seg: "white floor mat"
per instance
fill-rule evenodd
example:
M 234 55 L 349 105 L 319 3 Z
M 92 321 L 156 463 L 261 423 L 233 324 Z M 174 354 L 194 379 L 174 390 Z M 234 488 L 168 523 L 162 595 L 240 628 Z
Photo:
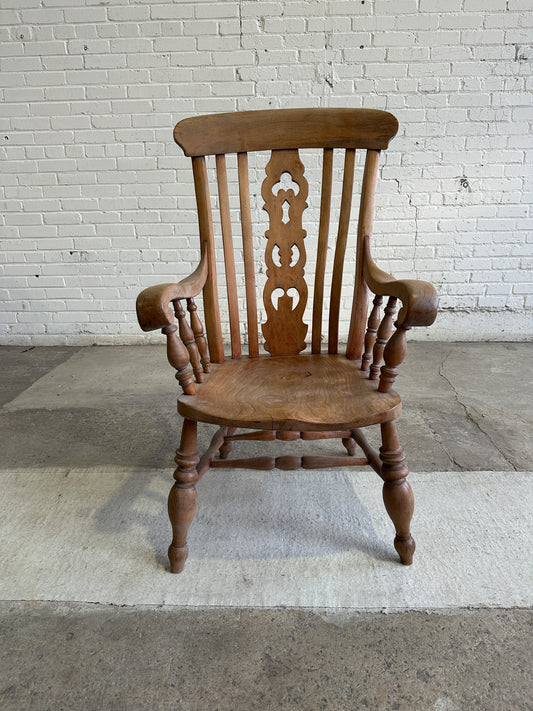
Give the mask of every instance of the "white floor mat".
M 311 471 L 293 472 L 210 471 L 199 485 L 200 507 L 189 534 L 190 557 L 182 575 L 171 575 L 166 568 L 166 550 L 171 539 L 165 501 L 172 481 L 171 472 L 101 469 L 55 469 L 1 471 L 0 536 L 1 565 L 0 599 L 81 601 L 120 604 L 162 604 L 196 606 L 283 606 L 380 610 L 435 609 L 478 606 L 489 607 L 530 606 L 533 601 L 533 560 L 530 474 L 518 472 L 451 472 L 410 474 L 417 504 L 412 530 L 418 546 L 413 566 L 401 566 L 392 545 L 394 530 L 381 501 L 381 481 L 372 471 Z

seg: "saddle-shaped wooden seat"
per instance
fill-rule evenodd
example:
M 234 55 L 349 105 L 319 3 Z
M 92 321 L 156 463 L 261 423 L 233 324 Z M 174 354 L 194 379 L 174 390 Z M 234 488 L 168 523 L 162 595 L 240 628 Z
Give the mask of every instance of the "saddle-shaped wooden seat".
M 397 131 L 396 117 L 384 111 L 356 109 L 296 109 L 223 114 L 186 119 L 176 125 L 173 137 L 192 161 L 202 256 L 197 270 L 179 283 L 149 287 L 140 294 L 136 303 L 139 322 L 144 331 L 160 328 L 167 337 L 168 358 L 183 389 L 177 407 L 184 420 L 168 508 L 174 536 L 168 552 L 173 573 L 182 571 L 187 555 L 187 533 L 197 508 L 196 482 L 210 468 L 290 469 L 369 465 L 382 477 L 384 504 L 396 528 L 395 546 L 403 563 L 411 564 L 415 546 L 409 529 L 414 503 L 404 454 L 397 437 L 395 420 L 401 413 L 401 399 L 391 388 L 405 355 L 407 331 L 414 326 L 429 326 L 436 318 L 437 298 L 434 288 L 426 282 L 395 279 L 375 266 L 370 250 L 379 155 Z M 259 338 L 255 245 L 250 196 L 248 152 L 269 151 L 260 193 L 270 223 L 264 235 L 263 340 Z M 347 451 L 347 456 L 289 455 L 228 460 L 234 442 L 242 440 L 314 440 L 339 437 Z M 313 227 L 314 273 L 307 274 L 306 231 L 302 226 L 310 190 L 299 150 L 317 150 L 322 173 L 319 201 L 320 217 Z M 231 201 L 226 155 L 235 153 L 244 280 L 237 280 Z M 325 294 L 334 186 L 334 156 L 341 153 L 343 161 L 338 227 L 330 267 L 329 301 Z M 365 151 L 355 247 L 347 250 L 357 150 Z M 222 251 L 218 261 L 206 156 L 214 156 Z M 345 280 L 352 293 L 351 317 L 346 346 L 340 353 L 339 317 Z M 197 422 L 220 424 L 207 451 L 201 457 L 197 451 Z M 382 445 L 379 453 L 370 446 L 360 428 L 378 424 L 381 428 Z M 230 357 L 225 357 L 220 303 L 228 321 Z M 306 342 L 309 326 L 304 317 L 312 290 L 311 343 Z M 194 298 L 202 292 L 205 334 Z M 323 318 L 327 306 L 327 346 L 323 345 Z M 225 300 L 218 286 L 225 281 Z M 240 318 L 243 303 L 247 320 Z
M 383 394 L 378 391 L 378 382 L 369 380 L 357 361 L 349 360 L 344 355 L 297 355 L 299 356 L 245 358 L 211 366 L 210 376 L 195 395 L 183 395 L 178 398 L 178 411 L 183 417 L 225 426 L 264 430 L 309 431 L 348 430 L 395 419 L 401 411 L 401 398 L 393 390 Z

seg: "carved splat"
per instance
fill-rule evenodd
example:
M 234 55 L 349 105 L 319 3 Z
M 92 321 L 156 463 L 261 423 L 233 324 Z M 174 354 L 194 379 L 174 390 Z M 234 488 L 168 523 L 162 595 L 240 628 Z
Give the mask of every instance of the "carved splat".
M 302 320 L 307 301 L 307 286 L 304 278 L 306 257 L 304 242 L 307 233 L 302 227 L 302 214 L 307 206 L 308 184 L 304 176 L 304 169 L 297 150 L 274 150 L 266 167 L 266 177 L 262 186 L 262 196 L 265 202 L 264 208 L 269 215 L 269 228 L 265 234 L 268 241 L 265 253 L 267 280 L 263 296 L 267 320 L 262 326 L 266 350 L 274 356 L 283 355 L 296 355 L 306 347 L 305 340 L 308 327 Z

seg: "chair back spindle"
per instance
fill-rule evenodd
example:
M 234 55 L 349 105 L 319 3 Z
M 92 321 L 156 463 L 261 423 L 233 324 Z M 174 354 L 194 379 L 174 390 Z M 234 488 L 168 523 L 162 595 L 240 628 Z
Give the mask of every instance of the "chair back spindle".
M 343 181 L 340 213 L 334 260 L 329 317 L 328 353 L 335 355 L 338 351 L 338 337 L 340 304 L 344 263 L 350 219 L 354 179 L 355 149 L 347 149 L 345 153 Z
M 240 152 L 237 157 L 238 163 L 238 173 L 240 208 L 241 218 L 246 297 L 248 337 L 248 349 L 250 357 L 257 357 L 259 353 L 258 324 L 257 303 L 252 225 L 250 199 L 248 157 L 247 152 Z
M 378 174 L 379 158 L 379 150 L 367 150 L 361 192 L 359 218 L 357 231 L 356 264 L 355 284 L 350 325 L 346 354 L 349 359 L 359 359 L 361 355 L 365 332 L 365 325 L 368 309 L 368 289 L 363 275 L 365 235 L 370 241 L 373 226 L 375 193 Z
M 224 361 L 224 353 L 220 321 L 220 315 L 218 297 L 216 260 L 211 206 L 207 170 L 204 156 L 192 158 L 192 163 L 196 198 L 201 246 L 207 253 L 208 269 L 208 276 L 203 292 L 205 308 L 205 318 L 210 357 L 213 362 L 220 363 Z
M 241 345 L 239 311 L 238 303 L 233 240 L 230 211 L 226 164 L 225 155 L 216 155 L 216 167 L 223 246 L 230 327 L 230 334 L 232 358 L 239 358 L 241 354 Z
M 330 221 L 333 167 L 333 148 L 325 148 L 323 152 L 322 181 L 320 216 L 319 226 L 313 302 L 312 333 L 312 354 L 320 354 L 321 350 L 323 307 L 324 284 L 326 265 Z

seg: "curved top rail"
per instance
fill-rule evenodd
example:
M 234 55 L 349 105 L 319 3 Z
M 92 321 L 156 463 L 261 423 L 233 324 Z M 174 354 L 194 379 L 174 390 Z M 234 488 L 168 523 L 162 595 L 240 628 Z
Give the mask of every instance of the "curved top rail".
M 251 111 L 215 114 L 187 118 L 179 122 L 174 128 L 174 138 L 188 157 L 267 150 L 303 148 L 326 148 L 385 149 L 398 129 L 398 120 L 391 114 L 382 110 L 350 108 L 300 108 Z

